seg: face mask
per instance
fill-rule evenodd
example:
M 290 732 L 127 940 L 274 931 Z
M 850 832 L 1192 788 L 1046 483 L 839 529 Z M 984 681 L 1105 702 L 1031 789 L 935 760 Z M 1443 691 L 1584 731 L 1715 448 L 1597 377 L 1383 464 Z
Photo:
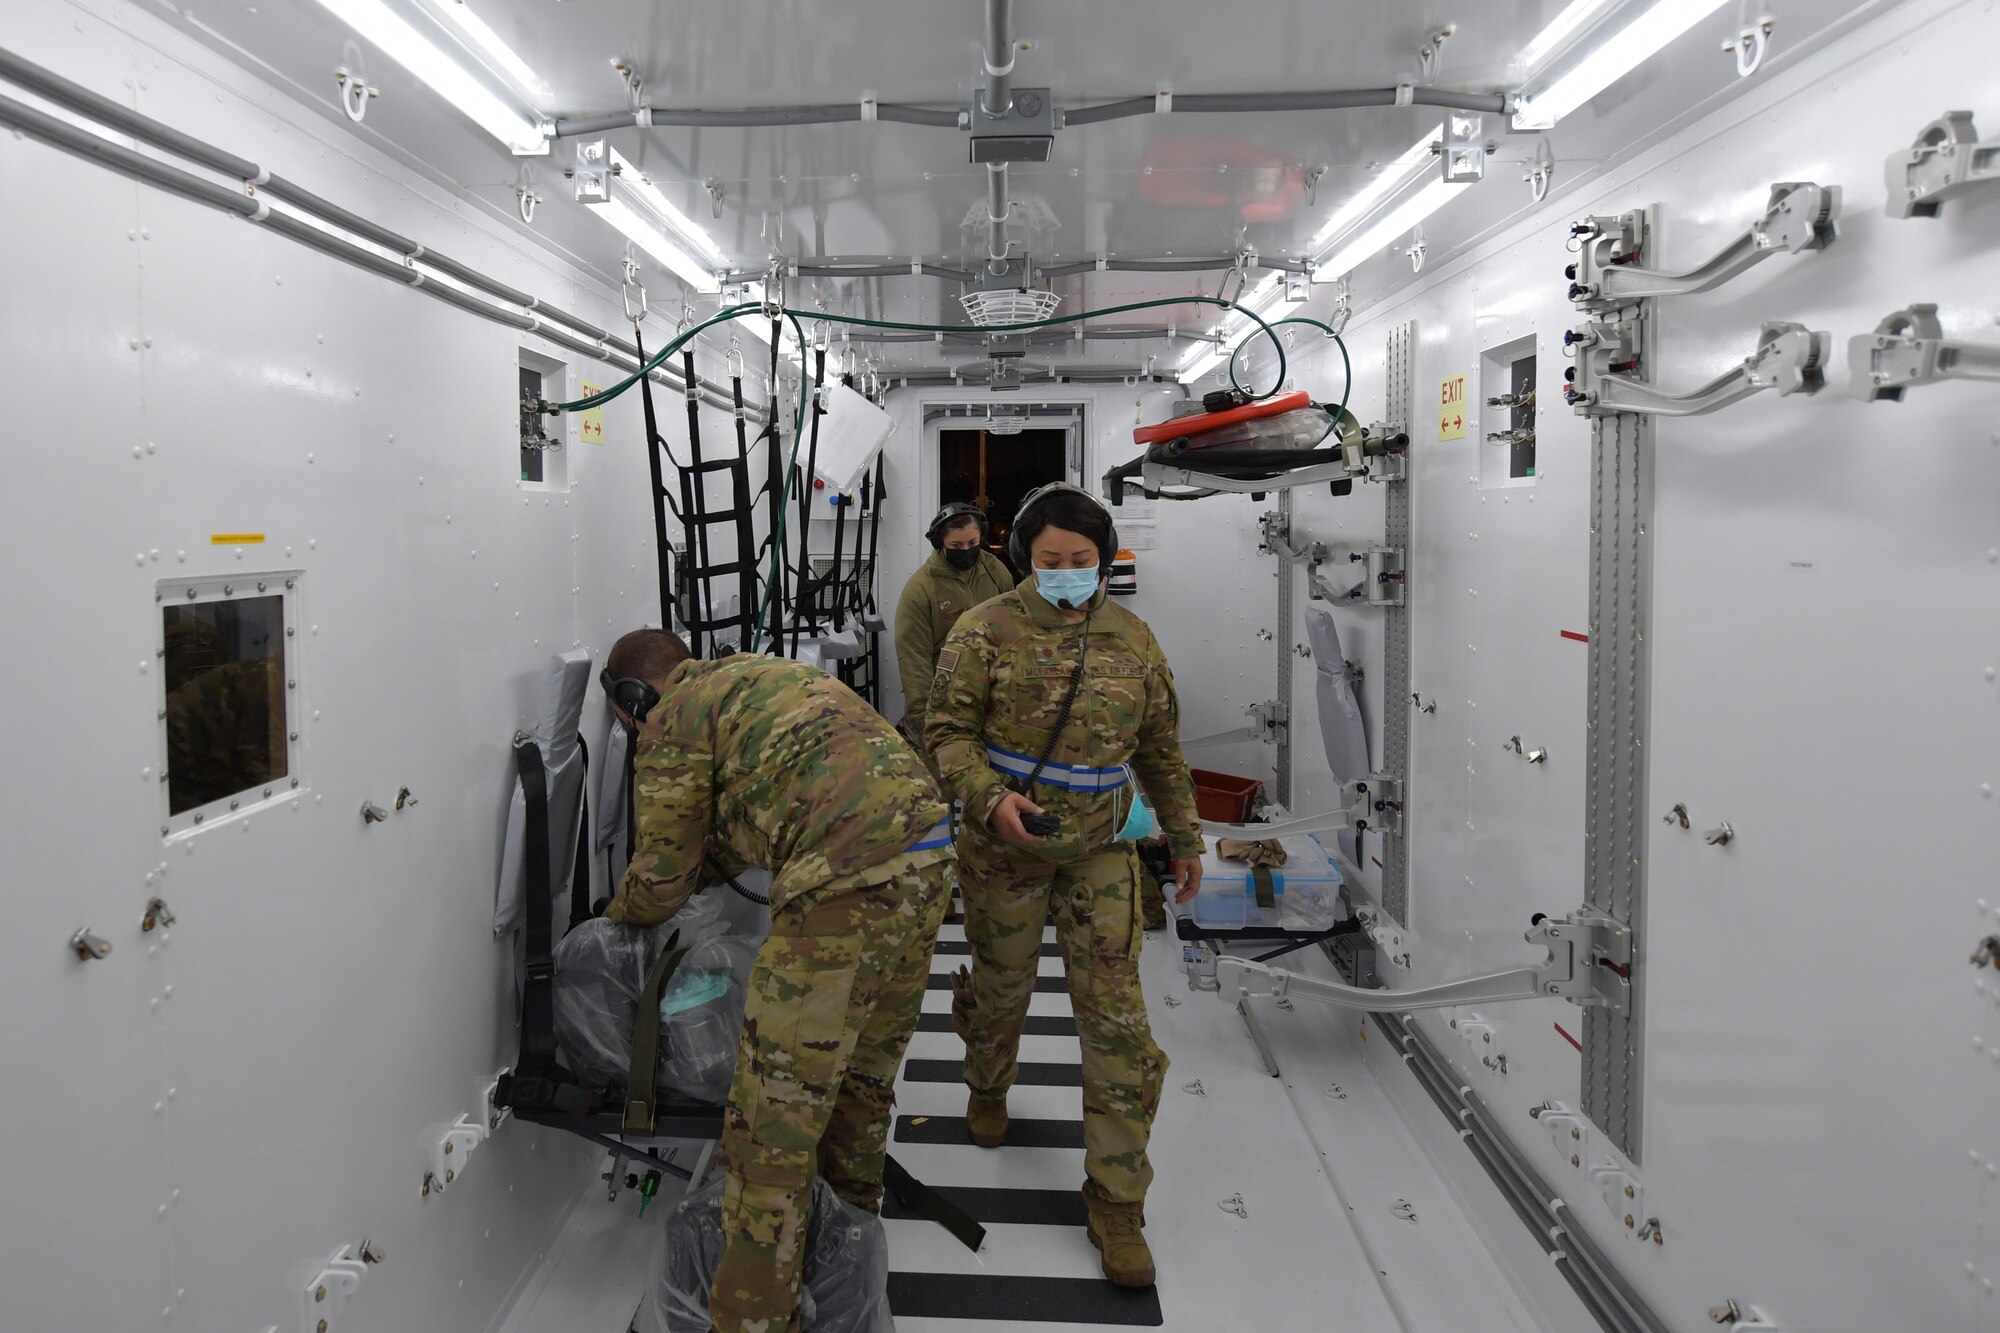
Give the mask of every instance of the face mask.
M 1082 610 L 1098 588 L 1099 574 L 1095 568 L 1085 569 L 1036 569 L 1037 588 L 1043 598 L 1052 604 Z
M 946 548 L 943 553 L 949 565 L 957 571 L 964 572 L 972 570 L 978 564 L 979 548 L 958 549 Z
M 1135 842 L 1151 837 L 1157 830 L 1157 821 L 1153 812 L 1142 797 L 1135 792 L 1132 807 L 1127 819 L 1117 836 L 1117 840 Z

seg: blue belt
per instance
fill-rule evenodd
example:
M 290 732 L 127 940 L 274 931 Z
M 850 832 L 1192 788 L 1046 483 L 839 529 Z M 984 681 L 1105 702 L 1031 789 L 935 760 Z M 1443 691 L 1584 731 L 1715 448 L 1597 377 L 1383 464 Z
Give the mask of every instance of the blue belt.
M 1111 791 L 1125 786 L 1131 779 L 1125 766 L 1102 768 L 1069 765 L 1050 760 L 1034 780 L 1043 784 L 1067 790 L 1093 793 Z M 988 744 L 985 748 L 990 765 L 1004 776 L 1026 780 L 1036 773 L 1036 757 L 1016 753 Z
M 938 849 L 952 845 L 951 826 L 949 817 L 940 821 L 905 849 L 906 854 Z

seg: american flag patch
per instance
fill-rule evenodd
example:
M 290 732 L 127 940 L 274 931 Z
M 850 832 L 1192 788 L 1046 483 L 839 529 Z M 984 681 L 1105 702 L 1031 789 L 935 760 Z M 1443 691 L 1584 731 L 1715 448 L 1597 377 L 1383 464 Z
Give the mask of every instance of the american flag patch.
M 936 671 L 948 674 L 954 671 L 962 652 L 956 648 L 947 647 L 940 651 L 937 661 Z

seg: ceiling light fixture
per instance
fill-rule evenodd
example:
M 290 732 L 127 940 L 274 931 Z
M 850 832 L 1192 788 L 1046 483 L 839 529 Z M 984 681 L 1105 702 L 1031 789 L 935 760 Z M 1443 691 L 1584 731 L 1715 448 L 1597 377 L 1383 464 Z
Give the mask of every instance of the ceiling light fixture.
M 527 112 L 511 106 L 379 0 L 319 0 L 324 7 L 520 156 L 546 153 L 549 138 L 545 124 Z
M 495 62 L 526 91 L 541 95 L 549 93 L 548 86 L 520 56 L 482 19 L 462 0 L 439 0 L 437 6 L 451 23 L 472 40 L 479 50 Z
M 1459 194 L 1466 186 L 1441 180 L 1434 180 L 1374 222 L 1345 238 L 1318 260 L 1314 275 L 1316 282 L 1334 282 L 1345 276 L 1386 247 L 1395 237 L 1411 229 Z
M 1723 0 L 1660 0 L 1596 47 L 1541 92 L 1522 95 L 1513 122 L 1515 129 L 1547 129 L 1585 104 L 1723 5 Z
M 575 186 L 577 201 L 586 205 L 664 265 L 696 293 L 714 295 L 721 292 L 720 271 L 725 267 L 723 255 L 710 237 L 675 206 L 623 155 L 600 140 L 579 144 Z
M 1519 79 L 1526 80 L 1538 74 L 1592 23 L 1617 5 L 1620 0 L 1572 0 L 1560 13 L 1516 54 L 1511 65 Z
M 1434 162 L 1442 137 L 1442 125 L 1428 133 L 1381 170 L 1376 177 L 1346 201 L 1331 217 L 1314 238 L 1310 248 L 1319 251 L 1330 244 L 1353 225 L 1407 185 L 1420 165 Z

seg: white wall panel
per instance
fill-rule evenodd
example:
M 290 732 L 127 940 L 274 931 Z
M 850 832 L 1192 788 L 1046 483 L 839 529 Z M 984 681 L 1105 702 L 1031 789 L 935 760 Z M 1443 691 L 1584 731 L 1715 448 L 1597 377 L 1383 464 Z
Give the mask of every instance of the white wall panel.
M 1990 795 L 2000 722 L 1990 668 L 2000 656 L 2000 463 L 1990 387 L 1948 384 L 1912 390 L 1904 404 L 1864 404 L 1845 396 L 1845 340 L 1910 301 L 1937 300 L 1953 337 L 2000 342 L 2000 195 L 1959 199 L 1935 222 L 1884 217 L 1882 159 L 1950 105 L 2000 115 L 1988 49 L 1999 32 L 1989 4 L 1905 5 L 1820 54 L 1771 73 L 1739 102 L 1657 145 L 1583 195 L 1548 205 L 1392 303 L 1363 313 L 1350 331 L 1363 421 L 1379 414 L 1381 347 L 1388 328 L 1414 318 L 1420 338 L 1415 432 L 1414 687 L 1440 708 L 1413 718 L 1411 922 L 1416 945 L 1409 985 L 1517 962 L 1530 912 L 1570 910 L 1581 898 L 1585 669 L 1587 607 L 1590 435 L 1560 402 L 1560 331 L 1578 322 L 1564 297 L 1562 229 L 1582 214 L 1660 204 L 1655 265 L 1696 264 L 1760 212 L 1771 182 L 1810 179 L 1845 189 L 1839 240 L 1822 255 L 1780 256 L 1715 292 L 1662 302 L 1654 382 L 1690 389 L 1746 356 L 1763 319 L 1793 319 L 1833 333 L 1829 388 L 1816 399 L 1759 397 L 1713 416 L 1659 424 L 1649 785 L 1658 814 L 1687 801 L 1692 831 L 1651 823 L 1643 1213 L 1664 1220 L 1666 1245 L 1638 1244 L 1525 1111 L 1576 1097 L 1575 1008 L 1539 1003 L 1487 1010 L 1509 1072 L 1488 1072 L 1438 1015 L 1431 1032 L 1674 1328 L 1695 1329 L 1725 1296 L 1756 1302 L 1788 1328 L 2000 1327 L 1990 1296 L 1999 1062 L 1991 1059 L 1997 986 L 1978 991 L 1963 956 L 1991 926 L 2000 807 Z M 1439 442 L 1421 401 L 1446 376 L 1467 372 L 1476 413 L 1480 351 L 1532 332 L 1539 340 L 1539 476 L 1533 487 L 1482 489 L 1471 421 L 1465 442 Z M 1305 535 L 1322 540 L 1379 519 L 1321 494 L 1300 506 Z M 1301 744 L 1300 807 L 1318 808 L 1329 794 L 1311 744 Z M 1324 356 L 1293 371 L 1301 387 L 1332 391 Z M 1533 767 L 1500 748 L 1515 733 L 1551 754 Z M 1622 1161 L 1588 1134 L 1584 1165 Z M 1721 849 L 1700 837 L 1725 819 L 1738 835 Z M 1311 735 L 1311 693 L 1301 689 L 1302 738 Z
M 594 1154 L 559 1135 L 507 1124 L 444 1196 L 421 1197 L 428 1142 L 514 1054 L 510 948 L 489 927 L 515 729 L 538 719 L 548 657 L 579 643 L 601 655 L 618 632 L 659 617 L 643 429 L 636 395 L 608 406 L 604 446 L 568 445 L 570 492 L 525 490 L 516 479 L 516 363 L 524 344 L 605 385 L 612 371 L 261 231 L 12 136 L 0 140 L 0 177 L 31 185 L 37 206 L 7 209 L 0 236 L 7 313 L 0 330 L 13 513 L 0 530 L 13 649 L 0 662 L 13 753 L 3 784 L 12 918 L 0 942 L 0 995 L 10 1080 L 0 1193 L 9 1198 L 0 1274 L 9 1329 L 292 1328 L 309 1263 L 367 1235 L 388 1250 L 340 1324 L 342 1331 L 485 1329 L 553 1235 Z M 9 47 L 580 315 L 616 327 L 615 288 L 576 272 L 127 7 L 36 3 L 10 16 Z M 302 631 L 293 646 L 305 784 L 296 796 L 162 845 L 155 582 L 299 570 Z M 115 945 L 108 960 L 80 964 L 63 942 L 87 923 Z M 154 891 L 178 914 L 166 937 L 141 935 L 138 921 Z M 406 784 L 419 804 L 365 829 L 361 801 L 389 805 Z M 662 395 L 662 423 L 677 440 L 686 430 L 683 399 Z M 264 546 L 211 547 L 215 532 L 264 532 Z M 734 448 L 733 421 L 704 408 L 710 439 Z M 722 376 L 720 346 L 703 353 L 703 373 Z M 595 749 L 605 726 L 594 704 L 585 726 Z

